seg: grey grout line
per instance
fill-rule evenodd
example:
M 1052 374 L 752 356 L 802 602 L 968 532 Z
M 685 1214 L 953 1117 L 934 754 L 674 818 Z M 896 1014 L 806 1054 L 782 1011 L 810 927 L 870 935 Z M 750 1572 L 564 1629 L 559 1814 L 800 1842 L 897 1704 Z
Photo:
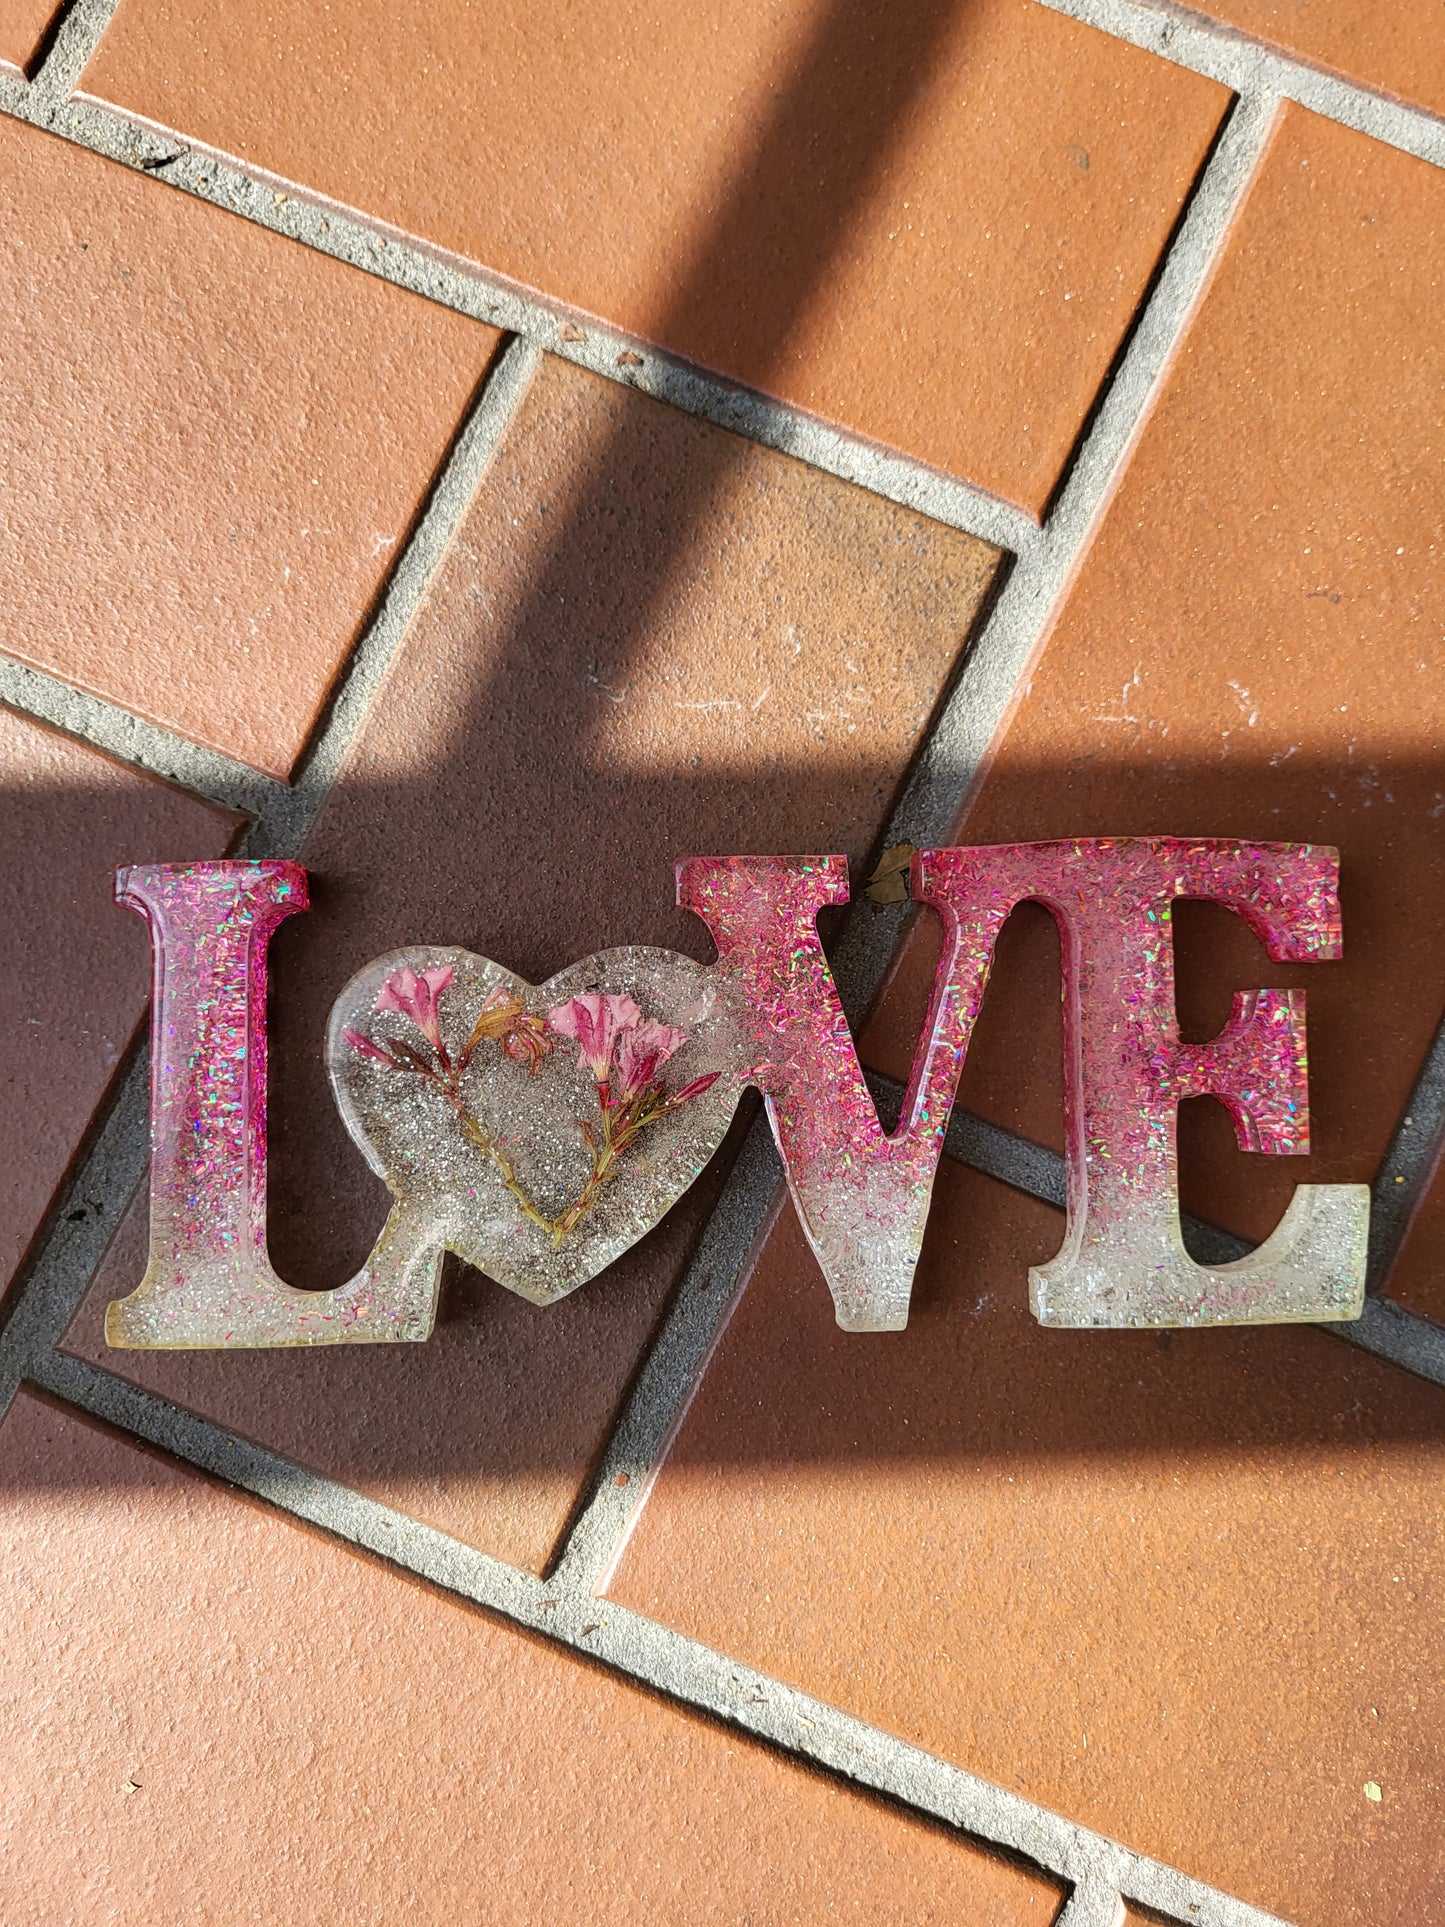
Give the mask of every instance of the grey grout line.
M 700 368 L 617 328 L 566 307 L 396 228 L 309 193 L 304 187 L 233 157 L 221 155 L 87 97 L 60 100 L 41 86 L 0 74 L 0 111 L 110 159 L 148 172 L 153 179 L 486 324 L 526 337 L 533 345 L 570 362 L 1009 551 L 1025 551 L 1040 538 L 1037 524 L 1026 512 L 971 484 Z
M 1320 1329 L 1436 1384 L 1445 1385 L 1445 1329 L 1391 1301 L 1377 1296 L 1367 1296 L 1363 1314 L 1358 1321 L 1320 1325 Z
M 1222 83 L 1241 95 L 1276 95 L 1437 166 L 1445 166 L 1445 120 L 1252 39 L 1229 26 L 1209 20 L 1202 13 L 1144 0 L 1041 0 L 1053 10 Z
M 764 1116 L 755 1122 L 668 1314 L 662 1323 L 595 1475 L 592 1492 L 566 1537 L 556 1573 L 570 1582 L 601 1591 L 614 1570 L 706 1364 L 748 1279 L 750 1254 L 763 1237 L 770 1205 L 779 1197 L 782 1172 Z M 1056 1208 L 1066 1208 L 1064 1155 L 957 1106 L 953 1109 L 943 1145 L 947 1157 Z M 1445 1330 L 1390 1302 L 1370 1297 L 1359 1322 L 1322 1324 L 1319 1329 L 1445 1386 Z M 1227 1264 L 1249 1255 L 1251 1242 L 1185 1213 L 1181 1220 L 1190 1253 L 1201 1263 Z M 884 1124 L 891 1127 L 901 1106 L 903 1084 L 871 1071 L 867 1077 Z
M 1369 1262 L 1370 1288 L 1379 1291 L 1386 1281 L 1414 1215 L 1428 1192 L 1445 1144 L 1445 1023 L 1442 1019 L 1414 1085 L 1404 1114 L 1394 1133 L 1372 1187 Z
M 1064 1209 L 1064 1156 L 956 1107 L 945 1140 L 945 1153 L 955 1160 L 1057 1208 Z M 1387 1299 L 1369 1295 L 1359 1321 L 1322 1323 L 1316 1328 L 1391 1362 L 1431 1382 L 1445 1386 L 1445 1329 Z M 1251 1243 L 1213 1225 L 1184 1214 L 1182 1221 L 1188 1248 L 1200 1263 L 1225 1264 L 1248 1255 Z M 869 1076 L 880 1096 L 880 1110 L 887 1101 L 897 1107 L 903 1088 L 896 1081 Z
M 595 1474 L 592 1492 L 567 1536 L 556 1571 L 573 1583 L 602 1591 L 619 1559 L 706 1364 L 748 1279 L 750 1254 L 763 1237 L 769 1208 L 779 1196 L 782 1170 L 763 1116 L 753 1126 L 707 1231 L 685 1274 Z M 949 1158 L 1062 1211 L 1065 1207 L 1064 1155 L 956 1106 L 945 1134 L 944 1151 Z M 1408 1312 L 1371 1300 L 1361 1323 L 1320 1327 L 1445 1385 L 1445 1332 Z M 1200 1263 L 1221 1264 L 1239 1260 L 1253 1248 L 1247 1240 L 1185 1214 L 1182 1222 L 1189 1250 Z M 884 1125 L 892 1127 L 901 1106 L 903 1086 L 898 1080 L 871 1071 L 866 1074 Z
M 264 798 L 254 797 L 255 815 L 239 852 L 250 857 L 293 855 L 299 849 L 458 523 L 539 361 L 538 351 L 518 339 L 508 344 L 485 379 L 380 598 L 375 616 L 354 651 L 292 787 L 272 785 Z M 25 1360 L 58 1343 L 146 1169 L 148 1145 L 148 1050 L 141 1042 L 118 1079 L 115 1094 L 89 1140 L 0 1316 L 0 1404 L 8 1401 Z M 128 738 L 112 710 L 17 665 L 0 684 L 0 696 L 170 780 L 191 781 L 204 795 L 224 791 L 216 765 L 186 760 L 210 756 L 143 724 Z M 95 732 L 76 727 L 89 721 L 100 725 Z
M 214 749 L 193 742 L 16 659 L 0 654 L 0 703 L 53 727 L 134 767 L 250 819 L 237 854 L 253 857 L 295 853 L 339 766 L 348 740 L 363 716 L 494 451 L 540 360 L 537 348 L 515 338 L 504 347 L 465 418 L 405 548 L 381 592 L 375 613 L 346 661 L 317 732 L 303 754 L 292 784 L 273 779 Z
M 432 489 L 421 516 L 384 587 L 375 615 L 347 662 L 320 727 L 292 782 L 255 826 L 242 853 L 250 857 L 295 855 L 316 815 L 371 704 L 506 429 L 532 381 L 540 359 L 539 351 L 525 340 L 513 338 L 489 372 Z
M 749 1275 L 749 1256 L 764 1235 L 783 1172 L 765 1115 L 760 1111 L 748 1132 L 717 1203 L 652 1340 L 630 1394 L 606 1444 L 587 1495 L 561 1545 L 554 1575 L 557 1582 L 589 1593 L 600 1592 L 610 1580 L 676 1431 Z
M 38 1247 L 0 1309 L 0 1411 L 6 1407 L 33 1360 L 44 1358 L 59 1342 L 147 1169 L 149 1128 L 149 1054 L 141 1046 L 132 1052 L 118 1079 L 107 1108 L 60 1197 Z
M 1065 1208 L 1065 1160 L 1061 1153 L 1018 1135 L 971 1112 L 954 1107 L 943 1146 L 948 1157 L 1060 1210 Z M 1445 1385 L 1445 1329 L 1389 1300 L 1370 1295 L 1359 1321 L 1320 1323 L 1318 1329 L 1383 1358 L 1437 1384 Z M 1231 1263 L 1245 1256 L 1254 1248 L 1248 1240 L 1184 1213 L 1182 1220 L 1187 1246 L 1198 1261 L 1213 1264 Z M 902 1083 L 870 1071 L 869 1079 L 885 1122 L 897 1115 L 903 1093 Z M 1445 1059 L 1445 1041 L 1438 1037 L 1416 1093 L 1428 1078 L 1439 1075 L 1441 1059 Z
M 1265 152 L 1278 112 L 1278 100 L 1269 97 L 1236 101 L 1197 185 L 1171 249 L 1043 531 L 1018 557 L 922 748 L 881 841 L 886 845 L 907 841 L 924 848 L 945 844 L 987 769 L 989 755 L 1027 684 L 1028 676 L 1150 412 L 1150 408 L 1203 293 L 1237 210 Z M 841 981 L 883 982 L 893 953 L 897 926 L 889 919 L 850 915 L 834 960 Z M 862 1014 L 859 1004 L 844 995 L 850 1018 Z
M 1056 1922 L 1054 1927 L 1125 1927 L 1125 1903 L 1123 1895 L 1107 1880 L 1090 1879 L 1076 1887 Z
M 346 1488 L 302 1469 L 107 1373 L 41 1346 L 29 1352 L 25 1377 L 38 1387 L 348 1542 L 671 1697 L 862 1787 L 899 1801 L 968 1834 L 1011 1850 L 1064 1879 L 1095 1890 L 1105 1884 L 1198 1927 L 1281 1927 L 1274 1917 L 1145 1857 L 624 1607 L 558 1581 L 536 1579 Z
M 945 1140 L 945 1153 L 958 1161 L 1062 1210 L 1064 1206 L 1065 1164 L 1061 1154 L 956 1107 Z M 1318 1329 L 1391 1362 L 1431 1382 L 1445 1386 L 1445 1329 L 1386 1299 L 1368 1295 L 1359 1321 L 1320 1323 Z M 1201 1263 L 1224 1264 L 1246 1256 L 1253 1247 L 1247 1240 L 1186 1214 L 1182 1221 L 1189 1250 Z M 896 1109 L 903 1087 L 894 1080 L 870 1078 L 880 1090 L 880 1105 L 890 1101 Z
M 537 352 L 525 343 L 512 342 L 490 371 L 384 590 L 374 619 L 355 650 L 293 788 L 273 784 L 243 842 L 243 855 L 291 856 L 300 845 L 431 576 L 538 362 Z M 28 1335 L 38 1318 L 54 1343 L 60 1337 L 145 1169 L 148 1132 L 148 1053 L 141 1044 L 121 1078 L 118 1093 L 56 1208 L 26 1271 L 26 1283 L 14 1291 L 0 1348 L 0 1389 L 17 1346 L 29 1350 Z M 127 740 L 108 705 L 99 705 L 103 729 L 88 740 L 179 782 L 197 775 L 196 765 L 166 755 L 163 731 Z M 49 698 L 63 686 L 24 670 L 23 679 L 0 681 L 0 696 L 73 730 L 93 699 L 75 696 L 75 706 Z M 197 782 L 203 793 L 212 793 L 209 780 Z M 176 738 L 172 748 L 190 749 Z
M 759 1114 L 750 1128 L 698 1246 L 651 1341 L 636 1380 L 605 1447 L 582 1504 L 559 1549 L 556 1571 L 579 1585 L 601 1588 L 616 1565 L 699 1380 L 747 1281 L 750 1255 L 763 1238 L 783 1174 L 765 1114 Z M 840 959 L 840 991 L 847 1006 L 867 1004 L 877 987 L 888 954 L 859 945 L 851 958 Z M 848 927 L 875 908 L 866 899 L 850 907 Z M 879 1079 L 879 1088 L 891 1093 L 895 1117 L 902 1089 Z
M 954 1160 L 1061 1210 L 1065 1209 L 1065 1163 L 1063 1155 L 955 1105 L 945 1134 L 944 1153 Z M 870 1081 L 876 1088 L 891 1085 L 886 1100 L 894 1116 L 901 1106 L 903 1084 L 870 1073 Z
M 374 618 L 355 650 L 292 788 L 277 785 L 243 841 L 243 855 L 292 856 L 299 847 L 387 670 L 434 571 L 539 363 L 538 351 L 522 340 L 509 343 L 485 379 L 382 594 Z M 59 1340 L 146 1168 L 148 1142 L 148 1051 L 142 1042 L 119 1077 L 114 1096 L 65 1188 L 4 1310 L 5 1324 L 0 1337 L 0 1399 L 8 1397 L 21 1361 Z M 102 739 L 101 748 L 125 746 Z
M 120 0 L 71 0 L 30 85 L 34 95 L 45 103 L 60 103 L 74 89 L 117 9 Z
M 12 657 L 0 655 L 0 704 L 53 727 L 136 768 L 251 819 L 272 814 L 285 794 L 285 785 L 220 752 L 194 743 Z M 0 649 L 4 645 L 3 624 L 0 620 Z
M 0 110 L 131 166 L 260 225 L 474 317 L 526 336 L 532 344 L 982 538 L 1034 564 L 1016 571 L 886 838 L 939 841 L 924 831 L 931 787 L 956 790 L 958 771 L 977 770 L 987 752 L 986 716 L 997 709 L 1010 657 L 1029 659 L 1018 632 L 1046 624 L 1060 555 L 1069 556 L 1084 532 L 1061 525 L 1078 517 L 1077 489 L 1071 485 L 1043 533 L 1026 514 L 974 487 L 885 450 L 562 308 L 367 217 L 308 197 L 299 187 L 93 101 L 67 98 L 115 10 L 116 0 L 74 0 L 34 83 L 0 75 Z M 1445 123 L 1269 50 L 1219 26 L 1136 0 L 1044 0 L 1056 10 L 1220 80 L 1245 96 L 1233 119 L 1270 118 L 1274 96 L 1293 99 L 1412 153 L 1445 165 Z M 0 688 L 0 698 L 53 721 L 84 737 L 215 800 L 254 816 L 272 799 L 266 778 L 134 718 L 128 730 L 122 713 L 44 678 L 26 685 L 30 701 Z M 1229 190 L 1226 139 L 1193 200 L 1191 224 Z M 854 919 L 853 943 L 870 933 L 876 948 L 886 933 Z M 1179 236 L 1165 274 L 1182 264 L 1186 235 Z M 1137 339 L 1111 392 L 1112 401 L 1140 348 Z M 958 729 L 959 708 L 972 712 L 973 729 Z M 939 762 L 955 766 L 936 786 Z
M 888 842 L 908 840 L 923 848 L 946 843 L 986 767 L 991 747 L 1027 682 L 1028 673 L 1151 409 L 1151 404 L 1202 295 L 1233 218 L 1263 155 L 1278 109 L 1275 98 L 1238 101 L 1199 180 L 1172 248 L 1041 538 L 1017 563 L 964 667 L 889 827 Z

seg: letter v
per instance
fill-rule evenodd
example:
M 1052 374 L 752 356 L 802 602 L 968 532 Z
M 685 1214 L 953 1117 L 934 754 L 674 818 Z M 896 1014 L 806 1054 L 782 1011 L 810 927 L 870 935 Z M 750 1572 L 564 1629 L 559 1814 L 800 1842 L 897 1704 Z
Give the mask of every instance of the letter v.
M 731 981 L 753 1033 L 755 1059 L 751 1079 L 762 1092 L 798 1214 L 833 1295 L 839 1326 L 856 1332 L 904 1329 L 942 1142 L 999 931 L 1014 903 L 983 890 L 962 891 L 951 877 L 936 887 L 923 854 L 913 862 L 914 898 L 934 904 L 944 923 L 944 939 L 927 1018 L 915 1055 L 899 1126 L 891 1135 L 882 1128 L 816 928 L 818 909 L 848 902 L 847 861 L 841 856 L 691 858 L 677 864 L 678 901 L 705 921 L 718 947 L 720 975 Z

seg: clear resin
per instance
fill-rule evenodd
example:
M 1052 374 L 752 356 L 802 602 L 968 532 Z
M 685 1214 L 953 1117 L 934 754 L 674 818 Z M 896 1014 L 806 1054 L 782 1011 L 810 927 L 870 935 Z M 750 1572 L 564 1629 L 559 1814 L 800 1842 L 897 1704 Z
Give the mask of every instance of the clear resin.
M 589 957 L 537 987 L 468 951 L 412 948 L 375 961 L 345 987 L 332 1010 L 326 1056 L 338 1104 L 352 1136 L 428 1237 L 535 1304 L 552 1303 L 596 1275 L 655 1225 L 695 1180 L 721 1143 L 751 1068 L 745 1035 L 716 972 L 663 949 L 624 947 Z

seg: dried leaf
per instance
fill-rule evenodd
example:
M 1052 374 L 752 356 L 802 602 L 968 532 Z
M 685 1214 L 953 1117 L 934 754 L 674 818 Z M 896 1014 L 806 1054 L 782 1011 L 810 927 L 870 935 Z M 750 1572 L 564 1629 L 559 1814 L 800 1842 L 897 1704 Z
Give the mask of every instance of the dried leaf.
M 917 847 L 908 842 L 901 842 L 886 850 L 868 881 L 865 894 L 871 901 L 882 904 L 901 904 L 909 899 L 908 870 Z
M 391 1052 L 398 1068 L 430 1076 L 434 1071 L 434 1066 L 424 1052 L 405 1039 L 387 1039 L 384 1044 Z

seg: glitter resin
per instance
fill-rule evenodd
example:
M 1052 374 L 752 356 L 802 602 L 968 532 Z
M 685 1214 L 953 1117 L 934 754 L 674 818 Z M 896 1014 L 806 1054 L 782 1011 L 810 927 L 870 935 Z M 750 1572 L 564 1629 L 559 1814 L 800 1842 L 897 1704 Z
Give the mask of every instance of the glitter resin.
M 1110 839 L 918 852 L 912 867 L 912 896 L 938 910 L 945 934 L 929 1012 L 896 1132 L 881 1129 L 816 931 L 817 909 L 848 901 L 846 862 L 840 857 L 692 859 L 678 866 L 679 900 L 707 922 L 754 1031 L 755 1068 L 800 1218 L 847 1330 L 889 1330 L 903 1327 L 943 1136 L 1001 926 L 1022 900 L 1046 903 L 1061 927 L 1064 959 L 1068 1229 L 1058 1258 L 1030 1271 L 1031 1305 L 1040 1322 L 1061 1327 L 1195 1325 L 1353 1319 L 1362 1311 L 1369 1201 L 1366 1185 L 1300 1186 L 1277 1232 L 1237 1264 L 1199 1266 L 1186 1254 L 1180 1229 L 1176 1147 L 1178 1102 L 1211 1093 L 1228 1106 L 1242 1148 L 1280 1155 L 1309 1151 L 1303 994 L 1269 989 L 1237 994 L 1229 1025 L 1208 1045 L 1183 1044 L 1175 1016 L 1171 911 L 1178 896 L 1212 898 L 1240 912 L 1278 961 L 1324 961 L 1341 955 L 1336 851 L 1211 839 Z
M 498 966 L 459 950 L 411 949 L 373 963 L 342 990 L 328 1029 L 328 1066 L 345 1123 L 396 1199 L 375 1248 L 356 1278 L 334 1291 L 296 1291 L 274 1273 L 266 1249 L 266 955 L 271 933 L 285 917 L 307 907 L 306 874 L 294 863 L 217 863 L 125 869 L 117 874 L 116 899 L 146 915 L 153 937 L 150 1252 L 141 1285 L 107 1310 L 106 1340 L 118 1348 L 218 1348 L 425 1340 L 434 1324 L 442 1254 L 449 1248 L 537 1304 L 559 1299 L 615 1259 L 669 1209 L 719 1146 L 740 1093 L 744 1033 L 722 1005 L 712 972 L 667 951 L 627 948 L 584 960 L 536 991 Z
M 1041 1324 L 1066 1327 L 1187 1326 L 1354 1319 L 1362 1312 L 1370 1196 L 1366 1185 L 1300 1185 L 1275 1233 L 1251 1255 L 1228 1265 L 1199 1266 L 1186 1253 L 1179 1224 L 1176 1111 L 1182 1098 L 1211 1094 L 1226 1104 L 1241 1148 L 1281 1156 L 1309 1152 L 1304 993 L 1277 989 L 1236 993 L 1230 1021 L 1216 1038 L 1198 1046 L 1181 1042 L 1175 1010 L 1171 903 L 1180 896 L 1216 900 L 1242 915 L 1275 960 L 1299 963 L 1337 959 L 1341 953 L 1337 851 L 1317 846 L 1160 837 L 925 851 L 914 860 L 915 896 L 948 907 L 966 954 L 986 959 L 1011 908 L 1026 898 L 1045 903 L 1059 925 L 1062 940 L 1068 1224 L 1059 1256 L 1030 1272 L 1031 1305 Z
M 442 1254 L 449 1249 L 539 1306 L 567 1295 L 615 1260 L 670 1210 L 720 1145 L 744 1084 L 762 1090 L 793 1198 L 846 1330 L 903 1328 L 947 1120 L 1003 922 L 1027 898 L 1048 906 L 1063 934 L 1068 1224 L 1059 1256 L 1029 1273 L 1034 1315 L 1055 1326 L 1193 1325 L 1351 1319 L 1362 1311 L 1368 1208 L 1366 1185 L 1301 1186 L 1272 1238 L 1239 1263 L 1201 1267 L 1187 1256 L 1180 1233 L 1176 1148 L 1178 1102 L 1209 1093 L 1228 1106 L 1242 1148 L 1291 1155 L 1309 1150 L 1303 994 L 1272 989 L 1237 993 L 1226 1029 L 1203 1046 L 1181 1042 L 1174 1007 L 1171 905 L 1180 895 L 1214 899 L 1241 913 L 1277 960 L 1318 962 L 1340 955 L 1337 853 L 1309 846 L 1152 837 L 920 851 L 912 863 L 912 896 L 937 910 L 945 933 L 929 1011 L 896 1131 L 881 1126 L 816 928 L 819 909 L 848 901 L 847 860 L 837 856 L 692 858 L 678 865 L 678 897 L 714 934 L 716 964 L 637 946 L 593 955 L 536 988 L 489 960 L 455 948 L 413 947 L 372 962 L 341 991 L 328 1026 L 327 1065 L 346 1126 L 395 1199 L 377 1245 L 356 1278 L 333 1292 L 296 1291 L 275 1275 L 266 1252 L 266 950 L 273 930 L 307 903 L 305 872 L 284 861 L 139 867 L 117 873 L 117 899 L 146 915 L 153 935 L 151 1232 L 147 1271 L 135 1292 L 108 1307 L 108 1342 L 151 1349 L 424 1340 L 434 1323 Z
M 722 1142 L 747 1076 L 746 1037 L 713 970 L 666 950 L 628 946 L 593 955 L 535 987 L 483 957 L 455 949 L 417 947 L 378 959 L 347 984 L 334 1006 L 327 1041 L 327 1064 L 346 1126 L 429 1249 L 447 1248 L 534 1304 L 550 1304 L 588 1281 L 651 1229 L 691 1185 Z
M 135 1292 L 107 1307 L 106 1338 L 111 1346 L 154 1349 L 277 1346 L 426 1337 L 431 1328 L 441 1256 L 406 1238 L 395 1211 L 365 1268 L 349 1284 L 327 1293 L 292 1290 L 273 1272 L 266 1245 L 266 956 L 271 935 L 283 919 L 308 907 L 306 873 L 292 862 L 220 862 L 121 869 L 116 878 L 116 899 L 146 916 L 152 936 L 150 1236 L 147 1269 Z
M 890 1331 L 904 1328 L 942 1141 L 987 968 L 986 953 L 976 954 L 962 942 L 949 901 L 939 898 L 946 936 L 925 1033 L 915 1059 L 899 1125 L 891 1136 L 881 1125 L 817 931 L 817 910 L 849 901 L 847 862 L 842 856 L 691 858 L 678 865 L 678 901 L 705 921 L 719 949 L 718 969 L 735 985 L 735 1002 L 752 1027 L 753 1080 L 762 1091 L 800 1221 L 827 1280 L 840 1326 L 853 1331 Z

